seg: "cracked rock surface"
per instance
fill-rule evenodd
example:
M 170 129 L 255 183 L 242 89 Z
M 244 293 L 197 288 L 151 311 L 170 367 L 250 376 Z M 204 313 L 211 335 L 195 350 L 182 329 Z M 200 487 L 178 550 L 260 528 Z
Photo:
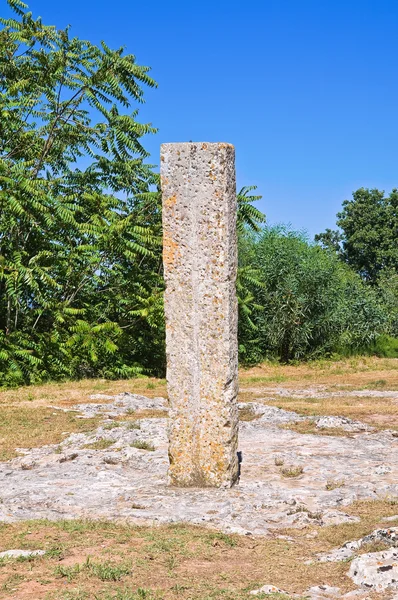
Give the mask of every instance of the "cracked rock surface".
M 392 527 L 387 529 L 378 529 L 366 536 L 358 540 L 350 541 L 346 542 L 343 546 L 332 551 L 333 552 L 318 555 L 318 560 L 321 562 L 335 562 L 344 561 L 354 556 L 357 551 L 368 544 L 379 542 L 392 547 L 398 547 L 398 527 Z
M 385 551 L 364 554 L 356 558 L 352 561 L 348 575 L 354 583 L 373 591 L 398 590 L 398 549 L 393 548 Z
M 143 524 L 182 522 L 205 525 L 229 532 L 257 535 L 263 535 L 278 528 L 301 527 L 310 524 L 326 525 L 352 521 L 357 519 L 346 514 L 344 507 L 357 499 L 371 499 L 398 495 L 398 439 L 389 431 L 376 432 L 362 429 L 348 437 L 305 435 L 286 429 L 281 429 L 279 425 L 302 420 L 298 414 L 262 404 L 251 403 L 241 404 L 240 408 L 255 412 L 256 419 L 240 423 L 239 448 L 243 453 L 242 475 L 240 484 L 228 489 L 171 488 L 167 484 L 167 401 L 161 398 L 152 399 L 126 393 L 114 397 L 97 395 L 94 403 L 77 405 L 82 418 L 103 414 L 105 423 L 91 433 L 70 434 L 60 445 L 23 450 L 23 455 L 6 463 L 0 463 L 0 520 L 8 522 L 24 519 L 95 518 L 123 519 Z M 130 422 L 118 423 L 111 419 L 138 409 L 164 411 L 164 417 L 140 419 L 140 429 L 134 429 Z M 296 477 L 283 477 L 281 466 L 274 464 L 277 456 L 285 466 L 302 467 L 303 473 Z M 84 447 L 101 440 L 109 440 L 109 446 L 102 451 Z M 326 482 L 334 479 L 345 480 L 342 487 L 327 492 Z M 136 448 L 143 442 L 155 446 L 153 451 Z

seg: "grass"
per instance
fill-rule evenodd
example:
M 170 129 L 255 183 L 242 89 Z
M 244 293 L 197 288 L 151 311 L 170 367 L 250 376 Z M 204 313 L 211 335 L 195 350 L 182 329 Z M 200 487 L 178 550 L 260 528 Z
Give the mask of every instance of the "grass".
M 282 476 L 286 478 L 294 478 L 300 476 L 304 471 L 303 467 L 299 465 L 290 465 L 292 466 L 285 467 L 280 470 Z
M 67 566 L 58 565 L 54 571 L 55 575 L 62 578 L 66 577 L 69 583 L 82 575 L 90 578 L 91 577 L 97 578 L 102 581 L 120 581 L 125 576 L 131 574 L 131 566 L 128 566 L 123 563 L 117 564 L 113 564 L 109 562 L 96 562 L 91 560 L 89 555 L 84 563 Z
M 345 486 L 345 481 L 343 480 L 328 480 L 326 483 L 325 488 L 327 491 L 331 491 Z
M 75 413 L 65 412 L 42 406 L 0 406 L 0 461 L 8 460 L 18 455 L 16 449 L 21 447 L 26 448 L 37 447 L 48 444 L 58 444 L 65 438 L 64 433 L 85 432 L 93 430 L 99 423 L 98 418 L 84 419 L 78 419 Z
M 98 441 L 84 445 L 83 447 L 87 449 L 100 450 L 108 449 L 111 446 L 116 442 L 114 440 L 100 439 Z
M 139 422 L 136 422 L 134 421 L 127 424 L 127 428 L 131 430 L 140 430 L 141 428 L 141 426 Z
M 108 431 L 113 429 L 115 428 L 122 427 L 123 425 L 123 423 L 118 421 L 113 421 L 110 423 L 108 423 L 103 426 L 103 429 Z
M 0 599 L 5 600 L 13 596 L 38 600 L 146 600 L 249 600 L 248 592 L 269 583 L 293 593 L 302 594 L 310 586 L 330 583 L 347 592 L 354 587 L 346 576 L 347 567 L 346 563 L 322 563 L 304 564 L 321 552 L 327 552 L 348 540 L 357 539 L 384 525 L 382 518 L 396 514 L 398 505 L 392 500 L 386 499 L 372 502 L 357 502 L 343 510 L 360 517 L 360 522 L 324 527 L 313 525 L 300 529 L 285 530 L 288 539 L 230 535 L 199 527 L 178 524 L 165 526 L 146 527 L 107 521 L 76 520 L 51 522 L 45 520 L 0 524 L 0 550 L 19 547 L 46 550 L 46 554 L 32 562 L 9 559 L 0 566 Z M 308 535 L 317 532 L 316 536 Z
M 138 449 L 150 451 L 154 451 L 155 449 L 155 447 L 150 443 L 145 441 L 137 440 L 130 444 L 130 446 L 135 448 Z
M 287 429 L 303 434 L 310 434 L 328 436 L 340 436 L 351 437 L 355 434 L 348 432 L 342 428 L 318 428 L 312 419 L 306 420 L 284 424 L 280 426 L 283 429 Z

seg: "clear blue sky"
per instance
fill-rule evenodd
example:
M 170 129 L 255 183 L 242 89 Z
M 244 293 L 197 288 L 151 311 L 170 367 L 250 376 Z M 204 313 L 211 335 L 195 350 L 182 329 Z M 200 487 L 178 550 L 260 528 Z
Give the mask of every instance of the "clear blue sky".
M 152 66 L 152 74 L 159 84 L 159 88 L 146 94 L 147 102 L 140 112 L 141 118 L 160 128 L 157 135 L 147 139 L 146 145 L 158 165 L 159 143 L 174 141 L 227 141 L 236 146 L 238 186 L 256 184 L 263 198 L 259 207 L 266 212 L 269 222 L 289 222 L 296 228 L 306 228 L 311 235 L 335 224 L 335 215 L 344 199 L 360 186 L 389 190 L 398 184 L 398 2 L 394 0 L 245 0 L 112 0 L 32 0 L 28 3 L 35 15 L 41 15 L 45 23 L 62 27 L 70 23 L 75 35 L 97 42 L 103 39 L 114 48 L 123 45 L 137 56 L 138 63 Z

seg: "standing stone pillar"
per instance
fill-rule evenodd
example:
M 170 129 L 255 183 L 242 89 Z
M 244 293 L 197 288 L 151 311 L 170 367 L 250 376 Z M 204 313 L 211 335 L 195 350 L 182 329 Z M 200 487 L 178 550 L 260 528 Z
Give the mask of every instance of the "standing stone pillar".
M 234 146 L 224 143 L 177 143 L 161 145 L 161 175 L 163 202 L 163 258 L 166 287 L 165 301 L 168 394 L 171 405 L 169 439 L 169 480 L 172 485 L 207 487 L 231 486 L 238 477 L 237 445 L 238 435 L 238 414 L 236 402 L 238 387 L 236 271 L 237 273 L 236 196 Z

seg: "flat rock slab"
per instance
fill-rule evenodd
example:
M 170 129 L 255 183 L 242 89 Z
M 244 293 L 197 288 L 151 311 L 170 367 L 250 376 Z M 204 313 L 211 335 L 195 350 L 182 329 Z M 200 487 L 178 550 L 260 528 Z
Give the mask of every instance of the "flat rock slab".
M 1 491 L 0 520 L 8 522 L 24 519 L 104 518 L 127 520 L 141 524 L 184 522 L 205 525 L 229 532 L 258 535 L 283 527 L 302 527 L 310 523 L 322 525 L 351 521 L 355 518 L 346 514 L 345 507 L 357 499 L 372 499 L 398 496 L 398 439 L 390 432 L 359 432 L 347 437 L 307 435 L 280 428 L 281 424 L 302 419 L 299 415 L 264 405 L 246 406 L 256 412 L 258 419 L 240 424 L 240 448 L 243 452 L 242 476 L 240 484 L 230 489 L 185 489 L 168 487 L 167 418 L 141 418 L 140 429 L 132 429 L 132 422 L 115 423 L 109 418 L 114 410 L 118 416 L 130 410 L 149 408 L 167 410 L 167 402 L 163 399 L 153 400 L 130 394 L 124 394 L 94 405 L 96 414 L 104 413 L 104 425 L 91 433 L 68 435 L 61 445 L 22 450 L 24 455 L 6 463 L 0 463 L 0 487 Z M 296 478 L 284 477 L 275 462 L 276 457 L 284 462 L 284 466 L 301 466 L 304 472 Z M 104 450 L 95 450 L 85 445 L 108 439 L 112 444 Z M 331 491 L 326 491 L 326 481 L 344 480 L 344 485 Z M 143 441 L 155 447 L 154 452 L 137 448 Z M 92 416 L 90 405 L 80 405 L 83 414 Z
M 394 548 L 385 551 L 360 555 L 352 561 L 348 575 L 356 584 L 373 591 L 394 590 L 398 590 L 398 549 Z
M 315 420 L 317 428 L 322 429 L 331 429 L 335 428 L 342 429 L 349 432 L 371 431 L 375 429 L 367 424 L 344 417 L 328 416 L 317 418 Z

